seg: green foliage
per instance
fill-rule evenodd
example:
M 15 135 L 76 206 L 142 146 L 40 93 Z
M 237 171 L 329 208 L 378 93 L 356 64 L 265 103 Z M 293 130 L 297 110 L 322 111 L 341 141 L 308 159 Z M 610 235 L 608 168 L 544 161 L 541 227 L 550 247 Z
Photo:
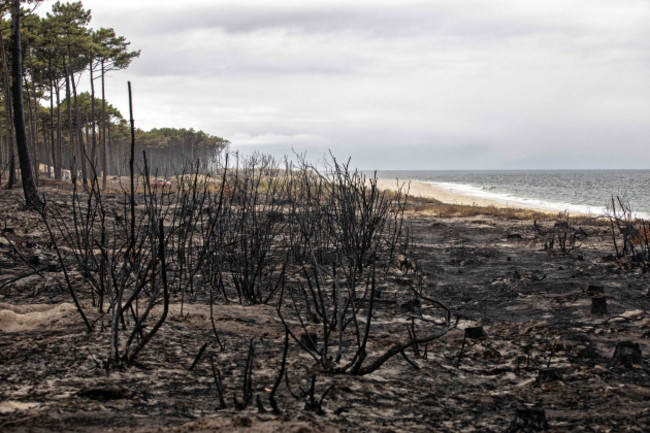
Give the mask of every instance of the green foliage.
M 104 72 L 112 70 L 124 69 L 129 66 L 132 60 L 140 55 L 140 50 L 134 51 L 128 51 L 129 42 L 122 36 L 117 36 L 112 28 L 101 28 L 92 33 L 93 43 L 93 48 L 92 55 L 98 62 Z
M 153 129 L 146 134 L 143 138 L 143 144 L 148 147 L 182 147 L 193 146 L 197 149 L 205 149 L 217 147 L 222 148 L 228 144 L 228 141 L 220 137 L 210 135 L 202 131 L 196 131 L 192 128 L 188 129 L 183 128 L 179 129 L 173 128 L 160 128 L 158 129 Z
M 83 92 L 77 95 L 77 102 L 80 111 L 81 125 L 82 128 L 90 128 L 92 121 L 92 109 L 91 96 L 89 92 Z M 106 122 L 120 123 L 124 119 L 119 110 L 106 101 L 105 108 Z M 96 122 L 100 122 L 102 119 L 102 100 L 95 97 L 94 101 Z M 69 99 L 67 98 L 61 102 L 60 107 L 63 112 L 67 112 L 68 108 Z M 64 119 L 64 126 L 68 127 L 67 123 L 68 119 Z M 72 103 L 74 104 L 74 99 Z
M 158 172 L 165 175 L 170 175 L 184 172 L 189 164 L 199 163 L 198 170 L 202 172 L 208 171 L 212 163 L 229 144 L 228 140 L 192 129 L 159 128 L 147 132 L 138 130 L 136 134 L 136 139 L 139 149 L 146 151 L 153 173 Z
M 36 159 L 60 169 L 70 169 L 74 159 L 85 164 L 85 159 L 79 152 L 86 152 L 104 173 L 122 175 L 128 158 L 131 140 L 129 126 L 120 112 L 104 99 L 104 79 L 110 71 L 126 69 L 141 51 L 130 49 L 130 42 L 110 28 L 91 29 L 90 25 L 92 16 L 90 10 L 85 9 L 81 1 L 69 2 L 57 1 L 43 17 L 35 14 L 31 8 L 23 10 L 21 32 L 23 55 L 23 74 L 28 135 Z M 161 128 L 148 131 L 136 130 L 137 155 L 146 150 L 152 171 L 159 171 L 170 175 L 182 171 L 187 164 L 196 164 L 198 160 L 204 170 L 229 143 L 225 139 L 192 129 Z M 11 81 L 5 83 L 4 77 L 0 77 L 0 139 L 5 137 L 10 120 L 2 103 Z M 7 2 L 0 2 L 0 30 L 5 48 L 8 48 L 11 31 L 11 20 L 7 17 Z M 79 83 L 84 72 L 94 85 L 94 98 L 87 91 L 76 94 L 75 84 Z M 4 145 L 0 153 L 8 154 L 6 139 Z M 5 49 L 8 65 L 11 61 L 9 50 Z M 97 91 L 97 80 L 101 80 L 101 93 Z

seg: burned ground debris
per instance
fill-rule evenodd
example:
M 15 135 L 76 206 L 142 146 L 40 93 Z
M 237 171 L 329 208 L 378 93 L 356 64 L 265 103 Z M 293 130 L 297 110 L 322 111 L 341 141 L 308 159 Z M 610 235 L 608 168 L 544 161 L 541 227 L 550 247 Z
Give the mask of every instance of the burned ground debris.
M 647 330 L 650 323 L 645 266 L 627 256 L 603 260 L 612 250 L 612 234 L 606 225 L 573 219 L 563 227 L 554 220 L 517 220 L 488 215 L 438 217 L 404 212 L 404 195 L 388 195 L 373 188 L 373 183 L 335 162 L 325 171 L 296 170 L 291 178 L 278 177 L 284 172 L 263 157 L 238 170 L 224 170 L 212 179 L 189 175 L 172 179 L 172 191 L 153 191 L 144 177 L 137 195 L 135 238 L 131 239 L 128 192 L 117 190 L 46 191 L 50 237 L 39 214 L 21 211 L 20 197 L 14 192 L 2 193 L 0 347 L 0 425 L 3 431 L 104 429 L 113 424 L 131 431 L 225 428 L 228 432 L 255 426 L 273 431 L 364 431 L 499 431 L 544 428 L 557 431 L 647 430 L 650 418 L 645 402 L 650 395 Z M 573 248 L 565 235 L 579 228 L 588 234 Z M 74 291 L 93 331 L 88 330 L 69 295 Z M 592 313 L 593 298 L 606 298 L 606 309 Z M 553 233 L 555 249 L 548 248 L 549 238 L 539 232 Z

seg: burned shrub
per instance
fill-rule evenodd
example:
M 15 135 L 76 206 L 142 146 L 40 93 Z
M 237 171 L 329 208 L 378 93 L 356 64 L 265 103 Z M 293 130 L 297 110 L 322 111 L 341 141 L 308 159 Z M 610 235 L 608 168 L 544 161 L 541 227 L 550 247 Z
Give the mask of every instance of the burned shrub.
M 607 213 L 610 223 L 612 241 L 615 252 L 615 257 L 618 259 L 629 257 L 633 263 L 640 264 L 645 272 L 650 261 L 650 226 L 643 220 L 636 219 L 630 205 L 620 196 L 614 197 L 612 196 Z
M 364 374 L 372 372 L 393 356 L 404 352 L 406 348 L 428 342 L 444 334 L 449 327 L 449 315 L 437 323 L 421 321 L 423 311 L 403 311 L 398 314 L 414 315 L 413 319 L 427 325 L 424 335 L 418 337 L 414 326 L 403 341 L 383 351 L 372 347 L 374 325 L 382 303 L 379 293 L 385 290 L 384 282 L 393 281 L 403 275 L 398 258 L 408 247 L 403 212 L 406 197 L 403 191 L 391 196 L 377 188 L 376 178 L 367 178 L 334 159 L 324 172 L 305 168 L 293 179 L 292 190 L 295 198 L 290 211 L 289 234 L 288 239 L 291 256 L 291 268 L 282 282 L 278 313 L 286 329 L 303 351 L 307 352 L 326 370 L 339 373 Z M 400 285 L 395 298 L 415 297 L 418 304 L 427 301 L 425 296 L 407 285 Z M 372 348 L 376 355 L 373 361 L 367 361 Z

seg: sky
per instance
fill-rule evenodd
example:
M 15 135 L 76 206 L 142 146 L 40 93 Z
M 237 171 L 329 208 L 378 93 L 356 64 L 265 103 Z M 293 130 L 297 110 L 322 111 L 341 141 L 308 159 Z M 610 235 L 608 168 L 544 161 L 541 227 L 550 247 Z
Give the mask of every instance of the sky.
M 231 151 L 268 153 L 277 157 L 298 153 L 317 160 L 330 151 L 339 159 L 351 158 L 352 165 L 361 169 L 581 169 L 650 168 L 650 0 L 343 0 L 227 0 L 83 0 L 84 6 L 92 11 L 91 28 L 112 27 L 142 53 L 127 70 L 112 73 L 107 83 L 107 99 L 128 117 L 127 81 L 132 82 L 135 125 L 140 128 L 171 127 L 198 129 L 231 140 Z M 46 1 L 39 9 L 48 11 L 54 1 Z

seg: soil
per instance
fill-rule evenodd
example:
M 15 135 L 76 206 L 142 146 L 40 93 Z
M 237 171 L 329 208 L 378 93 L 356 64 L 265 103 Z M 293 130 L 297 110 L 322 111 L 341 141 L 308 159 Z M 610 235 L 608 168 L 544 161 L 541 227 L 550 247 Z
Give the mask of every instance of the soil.
M 72 302 L 55 255 L 38 213 L 24 211 L 19 191 L 1 191 L 0 200 L 1 229 L 0 244 L 0 432 L 91 431 L 182 432 L 233 431 L 268 432 L 354 431 L 391 432 L 457 431 L 478 432 L 531 431 L 539 429 L 562 432 L 650 431 L 650 364 L 650 302 L 648 278 L 641 264 L 611 257 L 614 252 L 609 227 L 593 220 L 572 221 L 581 236 L 564 251 L 548 247 L 554 221 L 513 220 L 493 215 L 446 218 L 410 214 L 417 259 L 427 275 L 430 296 L 451 308 L 456 327 L 441 338 L 392 358 L 376 372 L 363 376 L 316 374 L 313 406 L 301 392 L 309 390 L 311 375 L 318 372 L 313 360 L 292 343 L 287 363 L 290 390 L 283 382 L 276 396 L 281 414 L 272 414 L 268 398 L 281 362 L 284 332 L 273 306 L 216 305 L 216 324 L 224 349 L 215 341 L 205 300 L 189 298 L 181 310 L 180 298 L 173 298 L 170 316 L 133 367 L 105 369 L 109 345 L 106 318 L 90 313 L 97 330 L 88 333 Z M 244 367 L 251 337 L 255 345 L 252 379 L 253 392 L 261 402 L 237 411 L 232 396 L 241 400 Z M 375 347 L 388 346 L 407 323 L 391 321 L 394 306 L 378 304 L 378 314 L 386 320 L 372 337 Z M 221 372 L 226 407 L 221 410 L 211 364 Z M 591 314 L 592 297 L 606 297 L 606 314 Z M 56 200 L 65 200 L 64 192 L 45 191 Z M 628 341 L 634 344 L 620 347 L 615 358 L 617 344 Z M 201 347 L 207 343 L 206 350 L 196 359 Z M 84 287 L 77 287 L 85 303 Z

